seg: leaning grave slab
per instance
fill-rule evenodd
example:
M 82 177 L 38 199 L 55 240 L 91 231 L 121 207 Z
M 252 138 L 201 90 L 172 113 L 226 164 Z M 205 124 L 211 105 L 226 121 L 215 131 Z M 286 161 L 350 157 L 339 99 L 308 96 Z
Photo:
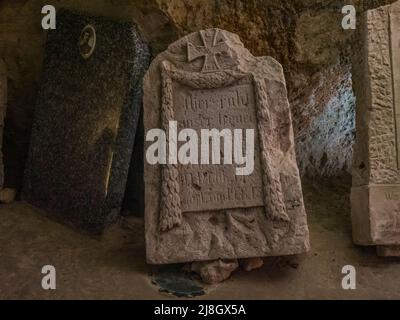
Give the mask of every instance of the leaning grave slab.
M 37 102 L 29 156 L 26 168 L 23 194 L 23 198 L 62 221 L 92 233 L 100 233 L 104 227 L 119 215 L 124 194 L 142 99 L 142 80 L 149 61 L 148 48 L 139 35 L 135 25 L 128 23 L 120 23 L 101 18 L 81 16 L 67 11 L 58 11 L 57 16 L 57 29 L 49 31 L 46 47 L 43 76 Z
M 210 29 L 191 34 L 174 43 L 154 60 L 144 79 L 144 119 L 145 135 L 155 128 L 163 128 L 169 137 L 170 122 L 177 121 L 179 129 L 190 128 L 198 132 L 202 129 L 255 129 L 255 158 L 254 171 L 250 176 L 235 176 L 235 167 L 231 165 L 180 165 L 173 164 L 153 165 L 145 160 L 145 215 L 147 258 L 149 263 L 161 264 L 220 259 L 229 259 L 299 254 L 309 250 L 309 235 L 298 167 L 296 162 L 292 124 L 285 81 L 281 64 L 269 57 L 254 57 L 243 45 L 237 35 L 218 29 Z M 146 151 L 153 143 L 145 142 Z
M 351 197 L 352 213 L 353 237 L 355 243 L 359 245 L 378 247 L 378 254 L 384 256 L 400 256 L 400 103 L 400 0 L 396 3 L 366 12 L 359 21 L 356 54 L 353 58 L 354 87 L 357 98 L 357 112 L 356 117 L 357 135 L 352 173 L 353 177 L 353 184 Z

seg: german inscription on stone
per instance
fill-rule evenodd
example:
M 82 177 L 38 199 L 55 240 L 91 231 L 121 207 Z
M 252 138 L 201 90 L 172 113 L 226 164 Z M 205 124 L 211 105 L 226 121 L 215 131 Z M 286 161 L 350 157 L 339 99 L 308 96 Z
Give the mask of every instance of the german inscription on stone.
M 191 128 L 196 130 L 198 137 L 201 137 L 201 129 L 206 128 L 216 129 L 220 133 L 224 129 L 234 144 L 234 130 L 252 129 L 256 131 L 257 120 L 254 93 L 251 79 L 244 79 L 226 88 L 201 90 L 183 86 L 176 83 L 174 87 L 174 106 L 184 106 L 176 109 L 176 119 L 180 130 Z M 215 165 L 203 165 L 179 165 L 179 172 L 182 194 L 181 204 L 183 212 L 199 211 L 234 208 L 257 207 L 263 206 L 262 185 L 261 175 L 257 174 L 243 175 L 236 175 L 236 168 L 234 164 L 221 166 Z M 218 133 L 214 141 L 219 141 L 221 146 L 221 161 L 227 157 L 232 157 L 228 150 L 225 155 L 224 145 L 225 141 Z M 259 152 L 255 152 L 255 172 L 260 173 L 260 161 Z M 241 143 L 242 152 L 247 151 L 245 144 Z M 208 154 L 212 158 L 211 148 Z M 254 145 L 258 145 L 257 138 Z

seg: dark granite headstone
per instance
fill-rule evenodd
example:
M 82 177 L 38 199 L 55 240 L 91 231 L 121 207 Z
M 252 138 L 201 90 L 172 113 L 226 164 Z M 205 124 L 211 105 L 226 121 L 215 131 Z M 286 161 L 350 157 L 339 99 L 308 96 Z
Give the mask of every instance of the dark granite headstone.
M 47 42 L 43 76 L 36 106 L 29 158 L 26 166 L 23 199 L 47 211 L 62 221 L 93 233 L 99 233 L 119 215 L 125 189 L 142 99 L 142 79 L 149 62 L 149 50 L 139 35 L 135 26 L 129 23 L 118 23 L 101 18 L 85 17 L 65 11 L 57 13 L 57 29 L 49 32 Z
M 300 254 L 309 250 L 309 234 L 300 178 L 294 150 L 294 138 L 285 80 L 282 66 L 270 57 L 255 57 L 245 48 L 237 35 L 220 29 L 207 29 L 187 35 L 171 45 L 153 61 L 144 79 L 144 122 L 146 161 L 144 166 L 145 192 L 145 214 L 147 261 L 152 264 L 164 264 L 196 261 L 229 260 Z M 238 173 L 233 160 L 233 155 L 243 152 L 244 141 L 232 137 L 244 131 L 250 147 L 246 148 L 249 161 L 253 160 L 252 168 L 246 173 Z M 164 130 L 166 144 L 157 142 L 159 146 L 158 155 L 169 155 L 169 160 L 153 161 L 151 147 L 155 145 L 149 133 L 156 127 Z M 180 134 L 186 129 L 192 130 L 188 134 L 194 151 L 184 151 L 188 139 Z M 173 159 L 180 154 L 191 158 L 185 163 Z M 210 155 L 215 156 L 215 164 L 211 164 Z

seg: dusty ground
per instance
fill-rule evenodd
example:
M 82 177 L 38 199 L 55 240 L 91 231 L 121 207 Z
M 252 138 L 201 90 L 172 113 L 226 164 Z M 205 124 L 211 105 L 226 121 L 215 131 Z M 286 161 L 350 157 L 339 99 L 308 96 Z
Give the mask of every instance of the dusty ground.
M 159 287 L 151 283 L 153 278 L 162 272 L 157 268 L 146 266 L 143 238 L 143 227 L 140 219 L 121 220 L 119 224 L 109 229 L 102 241 L 94 240 L 47 219 L 37 210 L 24 203 L 17 203 L 0 208 L 0 298 L 15 299 L 160 299 L 171 297 L 159 291 Z M 348 183 L 328 182 L 322 185 L 307 182 L 304 187 L 305 197 L 309 218 L 312 248 L 311 252 L 300 257 L 280 258 L 268 258 L 263 269 L 249 273 L 241 271 L 236 272 L 231 279 L 220 285 L 204 288 L 206 293 L 200 299 L 312 299 L 400 298 L 400 260 L 377 258 L 374 248 L 357 248 L 352 243 L 349 216 Z M 48 292 L 41 288 L 41 267 L 48 264 L 53 265 L 57 268 L 57 290 Z M 357 290 L 347 292 L 341 288 L 342 267 L 348 264 L 354 265 L 357 270 Z

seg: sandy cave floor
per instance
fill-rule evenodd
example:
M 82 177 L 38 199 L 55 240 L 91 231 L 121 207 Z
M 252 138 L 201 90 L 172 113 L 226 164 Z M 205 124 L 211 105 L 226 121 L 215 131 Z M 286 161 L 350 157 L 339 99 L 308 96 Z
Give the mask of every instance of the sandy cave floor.
M 145 259 L 143 224 L 142 219 L 136 218 L 123 219 L 117 224 L 109 228 L 101 241 L 92 239 L 45 218 L 38 210 L 25 203 L 17 202 L 11 205 L 0 207 L 0 298 L 5 299 L 163 299 L 175 297 L 160 291 L 160 287 L 154 283 L 155 277 L 164 275 L 165 267 L 146 266 Z M 353 245 L 351 239 L 349 196 L 350 187 L 348 182 L 338 182 L 330 181 L 323 184 L 308 182 L 304 183 L 304 191 L 310 229 L 312 249 L 308 254 L 296 257 L 267 258 L 262 269 L 248 273 L 239 270 L 234 273 L 231 279 L 221 284 L 213 286 L 201 286 L 205 293 L 197 299 L 364 299 L 369 298 L 383 299 L 400 298 L 400 259 L 376 257 L 375 248 L 361 248 Z M 42 268 L 46 264 L 55 265 L 57 272 L 57 291 L 45 291 L 41 288 Z M 357 289 L 353 291 L 346 291 L 341 288 L 342 267 L 348 264 L 355 266 L 357 271 Z

